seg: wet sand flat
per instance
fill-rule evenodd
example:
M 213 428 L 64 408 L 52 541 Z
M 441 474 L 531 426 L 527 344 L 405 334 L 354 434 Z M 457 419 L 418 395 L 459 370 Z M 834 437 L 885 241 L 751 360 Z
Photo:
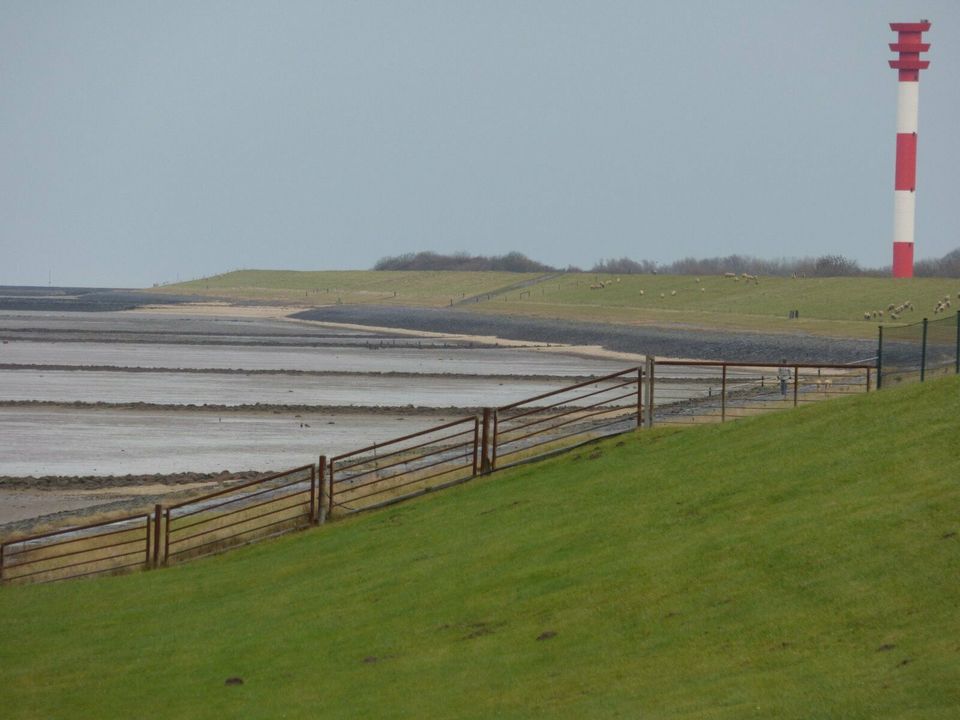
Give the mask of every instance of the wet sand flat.
M 474 407 L 506 404 L 564 387 L 569 381 L 524 380 L 515 378 L 465 377 L 448 378 L 433 376 L 396 378 L 388 376 L 359 374 L 322 376 L 294 375 L 193 374 L 170 372 L 139 373 L 119 372 L 90 372 L 47 370 L 0 370 L 0 401 L 25 401 L 105 403 L 126 404 L 138 402 L 175 405 L 315 405 L 372 407 L 413 405 L 419 407 Z
M 383 348 L 371 349 L 364 347 L 312 348 L 228 346 L 213 346 L 178 344 L 72 342 L 68 343 L 11 341 L 0 347 L 0 364 L 104 366 L 162 368 L 198 368 L 337 372 L 514 375 L 584 376 L 617 372 L 628 366 L 623 361 L 603 360 L 513 348 Z
M 201 411 L 151 411 L 92 409 L 81 412 L 66 408 L 0 408 L 0 434 L 5 439 L 0 448 L 0 476 L 165 474 L 179 472 L 215 472 L 223 470 L 280 470 L 316 461 L 319 454 L 337 454 L 436 425 L 442 418 L 453 419 L 458 415 L 404 416 L 401 409 L 394 413 L 336 415 L 329 413 L 302 413 L 300 418 L 290 413 L 227 413 L 222 415 Z

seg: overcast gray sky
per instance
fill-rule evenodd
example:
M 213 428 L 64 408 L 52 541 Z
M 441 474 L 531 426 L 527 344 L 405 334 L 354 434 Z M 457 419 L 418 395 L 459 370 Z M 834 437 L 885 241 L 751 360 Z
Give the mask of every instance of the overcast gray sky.
M 683 257 L 741 253 L 770 258 L 842 253 L 872 267 L 891 263 L 896 73 L 887 67 L 890 21 L 932 20 L 930 68 L 921 75 L 916 256 L 936 258 L 960 244 L 960 2 L 763 0 L 684 2 L 498 0 L 238 2 L 0 0 L 0 283 L 142 286 L 243 268 L 341 269 L 370 267 L 380 256 L 423 250 L 500 254 L 515 249 L 544 262 L 588 266 L 602 258 L 626 256 L 663 262 Z

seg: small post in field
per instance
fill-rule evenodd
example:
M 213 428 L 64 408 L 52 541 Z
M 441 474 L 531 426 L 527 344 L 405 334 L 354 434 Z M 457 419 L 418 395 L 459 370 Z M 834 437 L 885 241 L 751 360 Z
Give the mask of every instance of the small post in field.
M 727 386 L 727 365 L 725 361 L 722 366 L 721 407 L 721 422 L 725 422 L 726 412 Z
M 488 474 L 491 470 L 490 441 L 491 417 L 492 412 L 490 408 L 483 408 L 481 439 L 481 446 L 480 469 L 481 474 Z
M 316 478 L 316 467 L 311 467 L 310 488 L 310 505 L 308 517 L 308 523 L 313 524 L 317 524 L 316 519 L 316 507 L 317 503 L 316 498 L 317 487 Z
M 318 496 L 318 507 L 316 524 L 321 524 L 325 523 L 327 514 L 327 507 L 325 501 L 327 491 L 326 480 L 326 469 L 327 459 L 325 455 L 320 455 L 318 463 L 318 488 L 317 492 Z
M 153 546 L 153 553 L 152 564 L 154 568 L 159 567 L 160 549 L 161 526 L 163 514 L 163 510 L 161 504 L 156 504 L 154 509 Z
M 920 382 L 924 382 L 925 378 L 927 351 L 928 319 L 924 318 L 922 322 L 922 338 L 921 353 L 920 376 Z
M 654 390 L 655 378 L 655 360 L 653 356 L 646 356 L 645 365 L 645 382 L 646 386 L 645 411 L 645 428 L 649 429 L 653 427 Z
M 643 405 L 642 398 L 643 376 L 643 369 L 640 367 L 637 368 L 637 400 L 636 423 L 636 428 L 641 428 L 643 425 Z

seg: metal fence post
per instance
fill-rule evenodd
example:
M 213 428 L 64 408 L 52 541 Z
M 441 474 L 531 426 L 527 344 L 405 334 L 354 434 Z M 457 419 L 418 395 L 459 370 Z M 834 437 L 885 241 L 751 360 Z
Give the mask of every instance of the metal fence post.
M 494 408 L 493 415 L 493 419 L 492 446 L 490 462 L 490 472 L 496 470 L 498 442 L 498 411 Z
M 922 322 L 922 334 L 921 355 L 920 378 L 920 382 L 924 382 L 925 378 L 927 347 L 928 319 L 924 318 Z
M 881 389 L 882 381 L 882 368 L 883 346 L 883 325 L 879 326 L 877 360 L 877 375 L 876 384 L 877 390 Z
M 637 369 L 637 401 L 636 424 L 637 429 L 643 427 L 643 403 L 642 398 L 643 376 L 643 369 L 639 367 Z
M 164 512 L 164 543 L 163 564 L 166 565 L 169 559 L 169 550 L 171 529 L 170 524 L 171 518 L 170 513 L 170 509 L 166 508 Z
M 480 468 L 481 474 L 488 474 L 491 470 L 490 439 L 492 409 L 485 407 L 483 409 L 481 439 Z
M 727 365 L 724 361 L 722 368 L 721 402 L 721 422 L 725 422 L 726 410 L 727 380 Z
M 652 356 L 647 356 L 645 362 L 646 387 L 645 410 L 645 426 L 648 430 L 653 427 L 654 419 L 654 414 L 653 410 L 654 406 L 655 368 L 655 358 Z
M 475 414 L 474 419 L 474 428 L 472 454 L 472 466 L 471 477 L 476 477 L 478 473 L 478 463 L 479 441 L 479 427 L 480 423 L 479 419 Z
M 866 371 L 866 392 L 870 393 L 871 377 L 871 368 L 867 366 Z
M 960 374 L 960 310 L 958 310 L 957 315 L 957 326 L 956 341 L 955 364 L 955 370 L 957 374 Z
M 795 365 L 793 369 L 794 373 L 793 403 L 794 407 L 797 407 L 798 403 L 799 372 L 799 366 Z
M 334 504 L 334 478 L 335 464 L 333 460 L 330 460 L 327 470 L 329 475 L 328 486 L 329 490 L 328 497 L 328 517 L 332 517 Z
M 145 520 L 145 547 L 144 570 L 152 568 L 151 538 L 151 515 L 148 513 L 144 514 Z
M 318 507 L 317 512 L 317 524 L 322 524 L 326 521 L 327 507 L 325 502 L 327 489 L 326 488 L 326 468 L 327 460 L 326 456 L 322 455 L 318 459 L 317 492 Z
M 163 510 L 161 504 L 156 504 L 154 510 L 154 518 L 153 553 L 153 567 L 155 568 L 159 566 L 159 558 L 161 531 L 161 526 L 163 514 Z
M 316 511 L 317 503 L 316 496 L 317 492 L 316 475 L 316 468 L 311 466 L 310 485 L 310 503 L 308 517 L 308 524 L 316 524 Z

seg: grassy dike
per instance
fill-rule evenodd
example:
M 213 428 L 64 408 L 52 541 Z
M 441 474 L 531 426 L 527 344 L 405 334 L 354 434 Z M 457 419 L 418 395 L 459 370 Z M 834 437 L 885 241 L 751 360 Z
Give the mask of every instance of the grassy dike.
M 718 276 L 610 275 L 587 273 L 555 275 L 486 272 L 296 271 L 245 270 L 153 289 L 158 292 L 186 293 L 244 302 L 277 302 L 299 307 L 313 307 L 340 303 L 444 307 L 471 297 L 480 299 L 461 306 L 465 311 L 615 324 L 675 326 L 736 331 L 803 333 L 840 337 L 876 338 L 878 322 L 891 326 L 919 322 L 924 316 L 935 320 L 934 307 L 945 297 L 951 298 L 951 317 L 960 305 L 960 280 L 944 278 L 802 278 L 764 277 L 757 283 Z M 887 308 L 910 300 L 915 308 L 894 321 Z M 864 319 L 864 313 L 884 310 L 884 319 Z M 790 310 L 800 311 L 799 320 L 789 320 Z
M 728 424 L 636 433 L 389 509 L 177 568 L 118 578 L 0 589 L 0 703 L 4 717 L 349 718 L 640 718 L 954 718 L 960 703 L 960 378 L 955 377 Z M 243 686 L 225 686 L 226 677 L 243 677 Z

